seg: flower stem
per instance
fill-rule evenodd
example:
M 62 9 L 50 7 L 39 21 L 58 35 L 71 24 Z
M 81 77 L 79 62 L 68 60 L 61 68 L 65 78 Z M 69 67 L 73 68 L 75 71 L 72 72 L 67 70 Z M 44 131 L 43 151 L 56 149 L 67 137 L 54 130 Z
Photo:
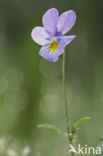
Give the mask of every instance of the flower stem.
M 65 115 L 67 127 L 67 133 L 69 134 L 70 133 L 69 126 L 69 116 L 68 107 L 66 95 L 66 81 L 65 74 L 66 76 L 65 71 L 65 48 L 64 51 L 63 55 L 62 68 L 62 77 L 63 85 L 64 99 L 65 111 Z M 72 140 L 70 141 L 68 137 L 68 139 L 70 144 L 72 144 Z M 71 156 L 74 156 L 74 152 L 71 152 Z
M 69 117 L 68 108 L 66 96 L 66 84 L 65 71 L 65 49 L 63 55 L 62 68 L 62 77 L 63 85 L 64 99 L 65 111 L 65 115 L 67 127 L 67 131 L 69 135 L 69 125 L 68 127 L 69 121 Z

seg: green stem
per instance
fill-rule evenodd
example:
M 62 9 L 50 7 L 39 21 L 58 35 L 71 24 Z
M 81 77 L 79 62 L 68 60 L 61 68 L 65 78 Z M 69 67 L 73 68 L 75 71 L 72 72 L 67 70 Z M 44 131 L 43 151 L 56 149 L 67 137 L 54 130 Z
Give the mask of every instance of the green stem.
M 71 156 L 74 156 L 74 152 L 71 152 Z M 72 145 L 72 140 L 70 144 Z
M 67 131 L 68 135 L 70 132 L 69 129 L 69 125 L 68 127 L 69 123 L 69 116 L 68 107 L 66 95 L 66 81 L 65 74 L 66 76 L 65 71 L 65 48 L 64 50 L 63 56 L 62 67 L 62 78 L 63 84 L 64 98 L 65 112 L 66 123 L 67 125 Z M 71 156 L 74 156 L 74 154 L 72 151 Z M 72 144 L 72 140 L 71 143 L 69 139 L 69 143 Z
M 69 135 L 69 125 L 68 127 L 69 121 L 69 117 L 68 108 L 66 96 L 66 84 L 65 71 L 65 49 L 63 55 L 62 69 L 62 78 L 63 84 L 64 98 L 65 112 L 66 121 L 67 127 L 67 131 Z

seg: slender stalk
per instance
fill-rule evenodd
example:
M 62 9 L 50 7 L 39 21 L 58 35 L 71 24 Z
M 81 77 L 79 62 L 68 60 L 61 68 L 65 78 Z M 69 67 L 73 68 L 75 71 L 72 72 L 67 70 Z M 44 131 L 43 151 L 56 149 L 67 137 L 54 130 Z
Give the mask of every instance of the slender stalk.
M 63 56 L 62 67 L 62 77 L 63 85 L 64 99 L 65 111 L 65 115 L 67 127 L 67 133 L 69 134 L 70 133 L 69 128 L 68 124 L 69 126 L 69 116 L 68 107 L 66 95 L 66 81 L 65 74 L 66 76 L 65 71 L 65 48 L 64 50 Z M 75 153 L 71 152 L 71 156 L 74 156 L 74 154 Z M 70 144 L 72 144 L 72 140 L 71 142 L 68 138 Z
M 62 78 L 63 84 L 64 98 L 65 111 L 65 115 L 67 127 L 67 131 L 69 134 L 69 126 L 68 128 L 69 120 L 69 115 L 67 102 L 66 95 L 66 84 L 65 71 L 65 49 L 63 55 L 62 68 Z
M 71 152 L 71 156 L 74 156 L 74 152 Z M 72 140 L 70 144 L 72 145 Z

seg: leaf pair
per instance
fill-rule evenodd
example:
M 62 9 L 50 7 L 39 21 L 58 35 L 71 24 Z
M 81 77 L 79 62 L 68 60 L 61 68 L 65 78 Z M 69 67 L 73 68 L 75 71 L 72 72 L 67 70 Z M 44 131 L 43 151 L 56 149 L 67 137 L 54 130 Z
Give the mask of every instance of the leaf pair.
M 69 123 L 68 125 L 70 133 L 70 134 L 65 133 L 63 132 L 58 128 L 51 124 L 46 124 L 48 123 L 42 124 L 37 125 L 38 128 L 42 128 L 50 130 L 54 130 L 55 131 L 60 135 L 61 135 L 66 138 L 71 137 L 76 131 L 83 122 L 90 119 L 89 117 L 85 117 L 83 118 L 82 118 L 79 120 L 73 125 L 72 125 Z

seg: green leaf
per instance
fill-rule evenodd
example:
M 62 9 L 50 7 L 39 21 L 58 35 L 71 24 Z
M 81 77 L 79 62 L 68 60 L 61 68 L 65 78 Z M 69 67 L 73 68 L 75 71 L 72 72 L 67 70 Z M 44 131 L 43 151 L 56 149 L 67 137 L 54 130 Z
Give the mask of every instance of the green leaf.
M 87 120 L 88 120 L 92 119 L 89 117 L 85 117 L 83 118 L 82 118 L 76 122 L 74 126 L 76 127 L 74 128 L 78 128 L 80 125 L 82 123 Z
M 38 128 L 42 128 L 50 130 L 53 130 L 57 132 L 58 134 L 64 136 L 62 137 L 66 137 L 65 134 L 66 133 L 64 133 L 58 128 L 53 125 L 49 124 L 45 123 L 47 124 L 41 124 L 37 125 Z

